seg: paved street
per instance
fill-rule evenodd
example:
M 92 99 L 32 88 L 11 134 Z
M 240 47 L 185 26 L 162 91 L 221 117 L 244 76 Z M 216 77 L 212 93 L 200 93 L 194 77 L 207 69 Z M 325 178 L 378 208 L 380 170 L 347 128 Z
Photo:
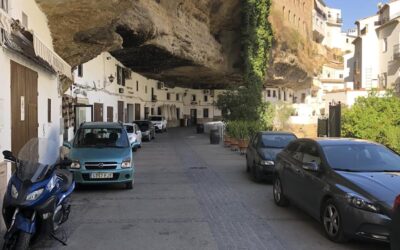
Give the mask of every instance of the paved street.
M 245 173 L 244 157 L 221 146 L 210 145 L 206 136 L 196 134 L 190 129 L 170 129 L 167 134 L 158 134 L 156 141 L 144 144 L 143 148 L 135 156 L 137 172 L 134 190 L 127 191 L 114 187 L 101 188 L 97 187 L 77 190 L 73 197 L 73 210 L 69 222 L 65 225 L 66 233 L 69 237 L 68 246 L 64 247 L 55 242 L 45 242 L 38 249 L 203 249 L 294 249 L 298 250 L 327 249 L 369 249 L 374 250 L 387 249 L 386 245 L 372 243 L 352 242 L 342 245 L 331 243 L 322 235 L 319 224 L 303 213 L 292 207 L 284 209 L 274 206 L 270 184 L 254 184 Z

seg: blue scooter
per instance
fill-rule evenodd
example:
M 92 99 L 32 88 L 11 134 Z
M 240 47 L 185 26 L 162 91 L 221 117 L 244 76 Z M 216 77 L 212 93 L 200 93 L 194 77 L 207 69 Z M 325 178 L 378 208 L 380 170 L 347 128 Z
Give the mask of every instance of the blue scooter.
M 24 250 L 29 248 L 29 246 L 46 237 L 51 237 L 66 245 L 64 241 L 56 237 L 56 233 L 59 228 L 68 218 L 70 211 L 70 207 L 69 198 L 75 187 L 75 183 L 72 174 L 66 169 L 70 162 L 66 161 L 58 161 L 58 147 L 56 143 L 47 139 L 42 139 L 34 138 L 29 141 L 20 151 L 17 158 L 9 151 L 4 151 L 3 154 L 6 161 L 12 162 L 15 166 L 15 171 L 10 180 L 4 198 L 2 214 L 7 227 L 7 231 L 4 237 L 4 241 L 3 250 Z

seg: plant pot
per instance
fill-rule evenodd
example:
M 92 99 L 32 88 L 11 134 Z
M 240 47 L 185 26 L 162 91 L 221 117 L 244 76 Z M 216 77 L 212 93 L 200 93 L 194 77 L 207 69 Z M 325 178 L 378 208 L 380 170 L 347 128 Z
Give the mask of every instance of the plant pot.
M 245 154 L 249 144 L 249 140 L 245 139 L 240 139 L 238 142 L 238 146 L 241 154 Z
M 237 139 L 233 138 L 232 138 L 230 142 L 230 146 L 232 151 L 237 151 L 239 148 L 239 143 Z
M 231 143 L 231 138 L 229 136 L 225 136 L 224 139 L 224 146 L 226 147 L 230 147 Z

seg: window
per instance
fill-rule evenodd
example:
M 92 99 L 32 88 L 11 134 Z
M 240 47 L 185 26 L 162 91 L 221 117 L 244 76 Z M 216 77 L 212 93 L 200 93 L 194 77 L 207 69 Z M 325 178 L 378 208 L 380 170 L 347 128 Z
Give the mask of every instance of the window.
M 306 95 L 307 94 L 303 93 L 301 95 L 301 103 L 305 103 Z
M 178 121 L 179 119 L 180 121 L 180 108 L 177 108 L 176 111 Z
M 278 93 L 278 100 L 281 100 L 281 90 L 279 88 Z
M 267 90 L 267 97 L 271 97 L 271 90 Z
M 196 101 L 196 95 L 192 95 L 192 97 L 191 101 L 194 102 Z
M 120 85 L 125 86 L 125 75 L 124 70 L 121 66 L 117 65 L 117 84 Z
M 321 164 L 321 160 L 317 147 L 315 143 L 307 142 L 301 146 L 300 150 L 303 154 L 303 157 L 302 162 L 305 163 L 310 163 L 314 162 L 318 164 L 319 165 Z
M 273 97 L 276 98 L 276 90 L 273 90 Z
M 387 42 L 387 38 L 384 38 L 382 44 L 382 52 L 387 52 L 387 44 L 388 46 Z
M 47 109 L 48 113 L 48 123 L 51 123 L 52 122 L 51 117 L 51 99 L 48 99 L 48 111 Z
M 284 101 L 287 101 L 287 98 L 286 91 L 283 91 L 284 97 Z
M 161 107 L 158 107 L 157 111 L 158 115 L 162 115 L 162 112 Z
M 74 146 L 79 147 L 88 147 L 99 146 L 111 148 L 116 147 L 129 147 L 129 142 L 124 129 L 118 128 L 82 128 L 78 130 L 78 131 L 74 141 Z
M 282 10 L 283 14 L 283 17 L 285 17 L 285 7 L 284 5 Z
M 8 12 L 8 0 L 0 0 L 0 8 L 4 10 L 6 12 Z
M 204 102 L 208 102 L 208 96 L 206 95 L 204 95 Z
M 136 81 L 136 90 L 138 93 L 139 89 L 139 83 L 140 82 Z
M 343 74 L 339 74 L 339 78 L 343 78 Z
M 166 95 L 167 100 L 170 100 L 170 93 L 167 93 L 167 97 Z
M 78 67 L 78 77 L 83 77 L 83 66 L 81 63 Z
M 294 142 L 290 144 L 289 145 L 286 150 L 287 153 L 291 155 L 293 159 L 300 161 L 302 161 L 303 157 L 303 155 L 300 151 L 299 149 L 300 143 L 298 142 Z
M 203 118 L 209 118 L 209 110 L 210 109 L 207 108 L 203 109 Z
M 145 92 L 147 95 L 148 90 L 147 92 L 147 86 L 145 86 Z
M 178 94 L 176 94 L 176 101 L 179 101 L 180 99 L 180 95 Z
M 387 73 L 384 73 L 383 76 L 383 88 L 386 89 L 387 87 L 388 77 Z
M 288 14 L 288 20 L 290 23 L 291 19 L 291 11 L 289 9 Z
M 23 11 L 22 13 L 22 25 L 26 28 L 28 28 L 28 17 Z

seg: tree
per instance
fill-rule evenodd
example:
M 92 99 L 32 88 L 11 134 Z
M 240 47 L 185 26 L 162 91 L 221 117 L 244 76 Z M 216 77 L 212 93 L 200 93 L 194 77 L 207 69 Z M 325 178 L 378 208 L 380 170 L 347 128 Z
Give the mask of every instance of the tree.
M 384 97 L 379 97 L 375 95 L 371 95 L 368 97 L 364 97 L 358 98 L 354 106 L 344 109 L 342 120 L 342 136 L 347 137 L 351 137 L 371 140 L 383 144 L 400 153 L 400 99 L 390 94 Z

